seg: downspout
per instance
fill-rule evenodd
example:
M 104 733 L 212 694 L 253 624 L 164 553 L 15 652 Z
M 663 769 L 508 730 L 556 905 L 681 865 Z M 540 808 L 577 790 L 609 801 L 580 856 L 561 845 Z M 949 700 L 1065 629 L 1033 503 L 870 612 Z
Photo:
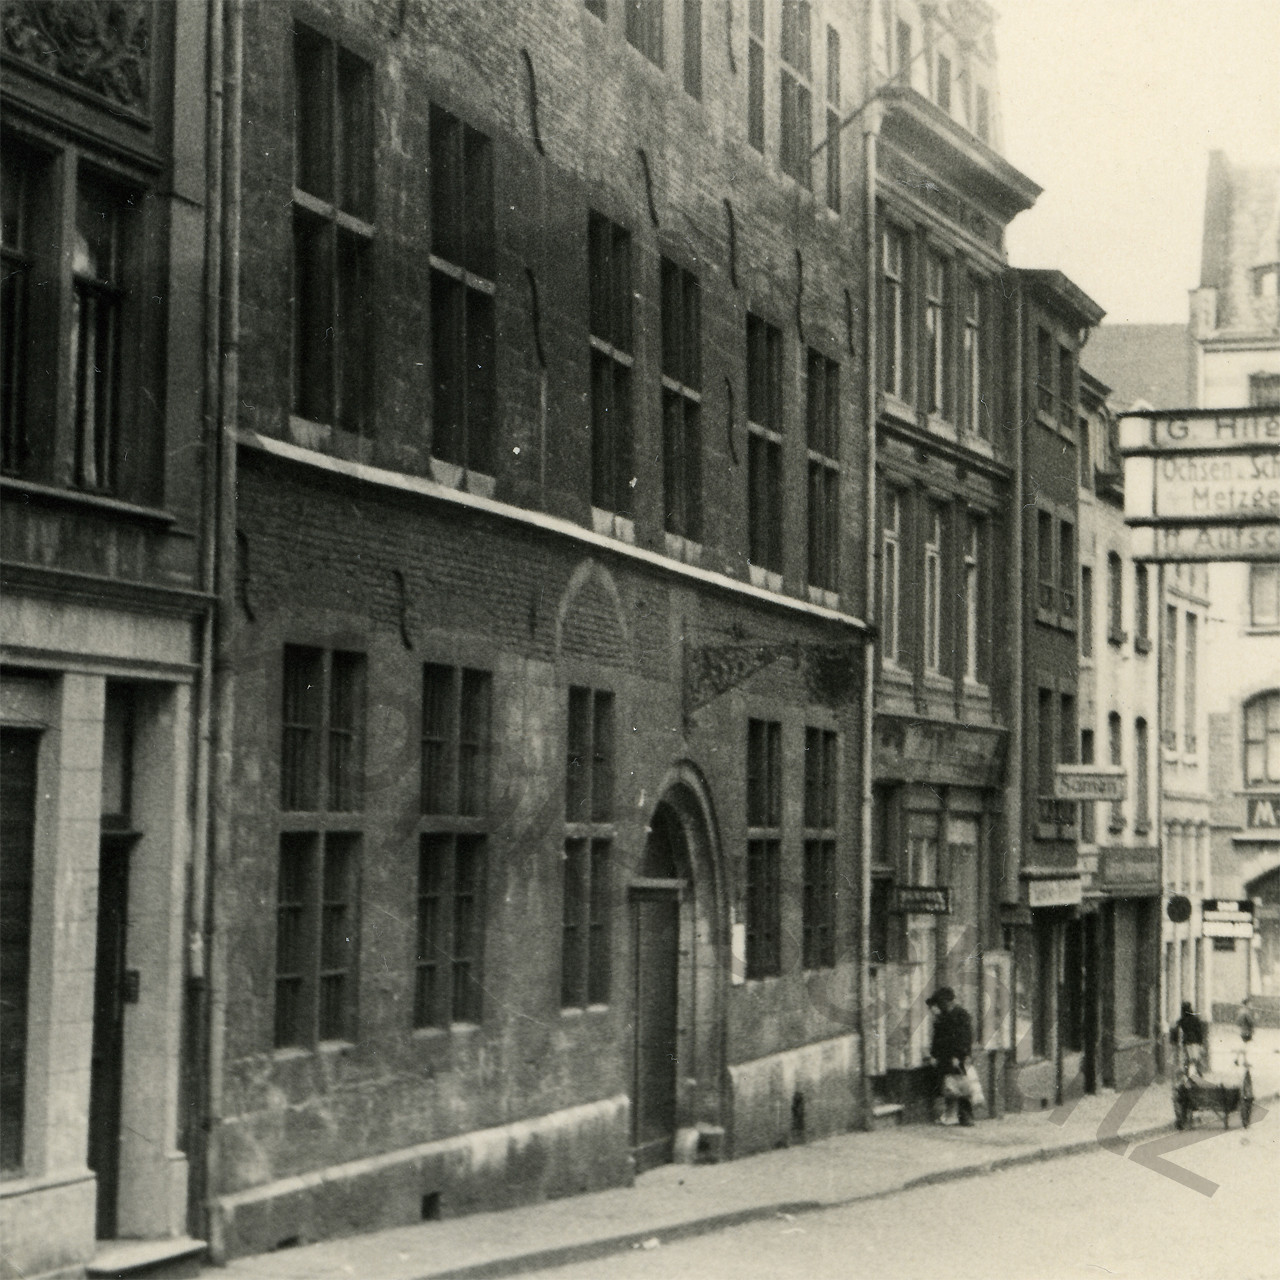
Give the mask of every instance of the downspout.
M 1000 902 L 1013 905 L 1018 903 L 1023 831 L 1023 768 L 1025 705 L 1024 671 L 1027 640 L 1023 592 L 1026 443 L 1026 425 L 1024 421 L 1024 331 L 1023 298 L 1020 280 L 1010 271 L 1014 306 L 1011 372 L 1013 412 L 1011 416 L 1015 433 L 1012 517 L 1009 523 L 1009 556 L 1007 568 L 1007 593 L 1010 611 L 1008 632 L 1014 641 L 1009 658 L 1010 716 L 1005 797 L 1006 843 Z
M 244 0 L 218 0 L 226 5 L 226 34 L 223 71 L 224 121 L 221 155 L 223 178 L 220 335 L 219 474 L 215 574 L 218 624 L 216 630 L 214 720 L 211 871 L 228 866 L 231 843 L 234 703 L 232 628 L 235 615 L 236 551 L 236 443 L 240 326 L 239 300 L 242 138 Z M 224 1072 L 227 946 L 213 892 L 207 895 L 206 931 L 209 950 L 209 1069 L 206 1164 L 206 1202 L 210 1256 L 217 1263 L 225 1262 L 225 1242 L 215 1204 L 220 1185 L 220 1134 Z
M 209 598 L 215 594 L 216 582 L 219 445 L 219 346 L 222 194 L 220 157 L 222 129 L 222 0 L 210 0 L 207 26 L 204 259 L 204 320 L 203 429 L 200 588 Z M 214 607 L 210 604 L 201 623 L 200 674 L 196 698 L 195 787 L 187 965 L 190 1041 L 191 1109 L 202 1108 L 208 1080 L 206 926 L 208 879 L 213 658 L 215 639 Z M 205 1125 L 195 1125 L 187 1139 L 192 1183 L 189 1193 L 189 1217 L 199 1219 L 202 1215 L 208 1134 Z M 189 1231 L 203 1232 L 203 1223 L 189 1221 Z
M 864 377 L 866 452 L 865 477 L 864 615 L 867 625 L 863 648 L 864 666 L 861 733 L 860 862 L 858 957 L 861 1104 L 864 1120 L 870 1126 L 871 1109 L 868 1031 L 871 1008 L 870 941 L 870 903 L 872 886 L 874 698 L 878 651 L 876 625 L 876 428 L 878 408 L 877 347 L 877 232 L 876 203 L 878 138 L 883 108 L 879 100 L 869 104 L 863 117 L 864 161 L 865 364 Z M 871 56 L 874 16 L 871 3 L 864 7 L 865 26 L 866 74 L 864 98 L 871 98 Z
M 1154 929 L 1156 954 L 1156 1005 L 1154 1023 L 1156 1030 L 1154 1054 L 1157 1071 L 1163 1072 L 1168 993 L 1164 959 L 1164 904 L 1166 856 L 1163 816 L 1163 776 L 1165 689 L 1166 672 L 1165 667 L 1166 623 L 1166 598 L 1165 564 L 1161 562 L 1157 564 L 1156 675 L 1156 699 L 1155 732 L 1148 735 L 1148 760 L 1154 753 L 1156 786 L 1155 833 L 1159 895 L 1158 928 Z M 1170 936 L 1175 941 L 1180 925 L 1172 924 Z M 1138 799 L 1135 794 L 1135 812 L 1139 812 Z M 1186 840 L 1182 837 L 1184 849 Z

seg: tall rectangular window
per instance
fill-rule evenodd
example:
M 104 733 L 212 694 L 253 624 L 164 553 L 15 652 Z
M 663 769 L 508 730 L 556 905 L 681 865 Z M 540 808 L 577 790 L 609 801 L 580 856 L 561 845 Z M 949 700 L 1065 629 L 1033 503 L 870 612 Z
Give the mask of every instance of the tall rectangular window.
M 987 416 L 984 403 L 983 363 L 984 293 L 982 283 L 970 275 L 965 282 L 963 356 L 962 425 L 966 431 L 985 437 L 987 433 Z
M 1177 748 L 1177 720 L 1178 708 L 1176 695 L 1178 652 L 1178 625 L 1179 609 L 1174 605 L 1170 604 L 1165 606 L 1165 624 L 1162 642 L 1162 657 L 1160 677 L 1160 723 L 1163 747 L 1173 750 Z
M 443 461 L 487 474 L 494 470 L 496 429 L 495 310 L 496 281 L 492 140 L 434 104 L 429 114 L 431 179 L 431 307 L 433 382 L 433 454 Z
M 362 808 L 364 717 L 364 655 L 289 645 L 284 650 L 282 691 L 281 808 L 287 812 L 352 812 Z
M 989 92 L 985 86 L 977 85 L 975 93 L 975 126 L 977 135 L 982 142 L 987 143 L 990 139 L 990 99 Z
M 701 298 L 698 278 L 664 258 L 661 265 L 661 282 L 664 527 L 667 532 L 697 541 L 702 537 L 701 404 Z
M 663 66 L 663 16 L 664 0 L 624 0 L 626 19 L 626 37 L 629 43 L 659 67 Z
M 1092 844 L 1096 842 L 1096 802 L 1083 800 L 1080 804 L 1080 838 L 1083 844 Z M 1095 752 L 1094 729 L 1084 727 L 1080 732 L 1080 762 L 1085 765 L 1095 764 Z
M 781 972 L 781 850 L 782 790 L 781 723 L 752 719 L 748 723 L 747 760 L 747 822 L 748 828 L 745 915 L 746 935 L 746 976 L 751 979 L 775 976 Z
M 1074 526 L 1070 521 L 1062 520 L 1059 524 L 1058 566 L 1059 592 L 1059 606 L 1064 623 L 1075 619 L 1076 613 L 1076 573 L 1075 534 Z
M 1113 551 L 1107 554 L 1107 619 L 1109 644 L 1122 645 L 1126 638 L 1123 628 L 1123 563 L 1119 554 Z
M 488 792 L 491 675 L 484 671 L 426 663 L 423 669 L 421 780 L 421 810 L 423 814 L 477 817 L 487 812 Z
M 1040 687 L 1037 692 L 1037 794 L 1039 799 L 1038 820 L 1043 823 L 1055 823 L 1057 816 L 1054 779 L 1056 740 L 1054 720 L 1054 695 L 1052 689 Z
M 1108 716 L 1108 736 L 1109 762 L 1114 767 L 1123 767 L 1122 719 L 1118 712 L 1111 712 Z M 1125 822 L 1123 801 L 1112 801 L 1110 812 L 1109 829 L 1111 833 L 1117 833 L 1123 830 Z
M 1037 588 L 1036 605 L 1038 610 L 1051 613 L 1055 611 L 1057 590 L 1054 550 L 1054 520 L 1049 512 L 1039 508 L 1037 512 L 1037 541 L 1036 545 L 1037 567 Z
M 1280 783 L 1280 693 L 1272 692 L 1255 696 L 1244 706 L 1244 773 L 1246 786 Z
M 828 207 L 838 213 L 841 207 L 842 170 L 841 161 L 841 86 L 840 64 L 841 56 L 839 32 L 833 27 L 827 26 L 826 104 L 826 200 Z
M 936 68 L 936 100 L 938 105 L 942 110 L 950 112 L 952 96 L 952 67 L 950 59 L 946 55 L 938 54 Z
M 938 506 L 930 506 L 924 546 L 923 571 L 924 597 L 923 607 L 924 641 L 924 662 L 926 672 L 940 674 L 942 670 L 942 578 L 943 556 L 943 512 Z
M 1076 419 L 1075 396 L 1075 357 L 1073 349 L 1062 345 L 1059 349 L 1058 403 L 1058 422 L 1061 430 L 1069 434 L 1073 433 Z
M 1039 327 L 1036 334 L 1037 407 L 1040 412 L 1053 415 L 1055 403 L 1053 382 L 1054 372 L 1054 345 L 1052 336 L 1047 329 Z
M 748 144 L 759 152 L 763 153 L 765 144 L 765 5 L 764 0 L 748 0 Z
M 304 418 L 362 433 L 373 427 L 372 257 L 374 240 L 373 157 L 373 79 L 370 65 L 318 34 L 299 26 L 294 34 L 293 355 L 293 412 Z
M 414 1015 L 414 1027 L 444 1027 L 454 1023 L 479 1023 L 482 1018 L 482 975 L 486 836 L 482 833 L 457 831 L 423 831 L 419 838 Z
M 1135 569 L 1134 629 L 1135 649 L 1144 653 L 1150 650 L 1150 633 L 1149 629 L 1150 607 L 1149 574 L 1147 564 L 1136 564 Z
M 780 58 L 780 168 L 807 188 L 811 184 L 812 118 L 810 4 L 807 0 L 782 0 Z
M 37 264 L 36 249 L 39 218 L 36 189 L 42 175 L 34 155 L 5 136 L 0 154 L 0 200 L 3 206 L 0 227 L 0 356 L 2 363 L 2 395 L 0 399 L 0 470 L 7 474 L 22 474 L 28 467 L 30 447 L 27 417 L 28 370 L 34 354 L 36 327 L 32 322 L 32 282 Z
M 985 672 L 979 656 L 983 630 L 981 623 L 984 617 L 981 555 L 983 548 L 985 528 L 980 518 L 970 517 L 963 566 L 965 673 L 965 680 L 976 683 Z
M 1142 834 L 1150 829 L 1150 798 L 1149 793 L 1150 775 L 1148 729 L 1147 721 L 1142 717 L 1135 719 L 1134 728 L 1135 775 L 1134 792 L 1135 834 Z
M 805 969 L 828 968 L 835 964 L 835 910 L 837 895 L 835 872 L 837 801 L 838 738 L 835 732 L 806 726 L 804 830 L 804 879 L 802 903 L 802 962 Z
M 901 658 L 901 570 L 902 496 L 897 490 L 891 490 L 886 494 L 882 549 L 881 584 L 881 649 L 884 660 L 897 665 Z
M 909 399 L 911 391 L 911 358 L 909 266 L 906 234 L 897 227 L 886 225 L 881 232 L 881 280 L 880 312 L 883 382 L 884 390 L 903 400 Z
M 682 14 L 683 18 L 683 81 L 685 92 L 696 99 L 700 99 L 702 95 L 702 0 L 683 0 Z
M 752 564 L 775 573 L 782 572 L 782 336 L 778 328 L 749 313 L 746 326 L 747 348 L 748 485 L 749 559 Z
M 1089 418 L 1082 414 L 1077 418 L 1077 440 L 1079 471 L 1079 483 L 1081 487 L 1090 490 L 1094 489 L 1093 454 L 1091 442 L 1091 428 Z
M 926 260 L 925 334 L 927 347 L 927 365 L 925 371 L 927 410 L 945 416 L 949 415 L 948 375 L 949 319 L 948 278 L 948 262 L 939 254 L 930 250 Z
M 564 844 L 561 971 L 561 1007 L 578 1008 L 608 1003 L 610 997 L 611 865 L 614 831 L 613 794 L 615 770 L 614 702 L 610 692 L 575 686 L 568 690 L 566 777 L 566 839 Z
M 592 211 L 589 218 L 589 317 L 591 360 L 591 435 L 592 505 L 629 518 L 633 510 L 633 449 L 631 396 L 633 341 L 631 269 L 631 241 L 629 231 Z
M 351 832 L 281 832 L 277 875 L 274 995 L 274 1043 L 277 1048 L 314 1046 L 318 1041 L 351 1040 L 354 1035 L 356 983 L 355 978 L 358 932 L 359 836 Z
M 1254 564 L 1249 566 L 1249 586 L 1250 626 L 1257 628 L 1271 628 L 1280 627 L 1280 565 Z
M 1094 648 L 1093 627 L 1094 623 L 1093 598 L 1093 572 L 1091 566 L 1081 566 L 1080 573 L 1080 636 L 1079 640 L 1081 657 L 1089 658 L 1093 656 Z
M 1187 753 L 1194 754 L 1197 749 L 1197 697 L 1198 619 L 1194 613 L 1187 612 L 1185 616 L 1183 689 L 1184 693 L 1184 747 Z
M 810 585 L 832 592 L 838 591 L 838 558 L 840 523 L 840 504 L 839 499 L 840 365 L 810 348 L 808 355 L 807 402 L 806 418 L 808 459 L 807 580 Z
M 1058 746 L 1057 764 L 1070 764 L 1076 762 L 1077 727 L 1076 698 L 1074 694 L 1064 693 L 1059 697 Z M 1061 825 L 1074 825 L 1076 820 L 1076 804 L 1068 800 L 1058 799 L 1055 804 L 1057 822 Z

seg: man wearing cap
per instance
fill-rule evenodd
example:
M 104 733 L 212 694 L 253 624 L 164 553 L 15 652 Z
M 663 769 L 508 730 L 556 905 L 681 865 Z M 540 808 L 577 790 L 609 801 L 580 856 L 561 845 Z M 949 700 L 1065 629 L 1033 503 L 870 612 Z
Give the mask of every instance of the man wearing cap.
M 964 1076 L 966 1065 L 972 1050 L 973 1026 L 969 1013 L 955 1002 L 955 993 L 949 986 L 942 986 L 925 1003 L 935 1011 L 930 1053 L 937 1073 L 937 1087 L 945 1103 L 943 1123 L 956 1123 L 949 1118 L 952 1100 L 957 1103 L 958 1123 L 963 1126 L 973 1126 L 973 1106 L 970 1097 L 948 1098 L 943 1084 L 946 1076 Z

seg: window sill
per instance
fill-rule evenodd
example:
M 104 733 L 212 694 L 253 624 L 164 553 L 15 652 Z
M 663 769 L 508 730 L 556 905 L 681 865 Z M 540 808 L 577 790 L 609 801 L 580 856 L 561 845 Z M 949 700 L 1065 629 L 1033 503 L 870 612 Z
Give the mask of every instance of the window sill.
M 666 554 L 673 559 L 692 565 L 697 566 L 701 564 L 703 548 L 702 544 L 684 536 L 666 531 L 664 535 L 664 544 Z
M 839 593 L 809 584 L 807 590 L 807 597 L 811 603 L 818 604 L 831 609 L 837 609 L 841 606 Z
M 783 589 L 783 578 L 782 574 L 758 565 L 748 563 L 749 579 L 753 586 L 775 592 L 781 593 Z
M 452 463 L 432 456 L 429 461 L 431 478 L 440 485 L 492 499 L 496 486 L 496 482 L 493 476 L 474 470 L 469 470 L 459 464 Z
M 610 1006 L 606 1004 L 592 1004 L 584 1006 L 561 1007 L 560 1014 L 562 1018 L 580 1018 L 593 1015 L 597 1016 L 608 1012 Z
M 103 494 L 87 490 L 57 487 L 6 475 L 0 478 L 0 488 L 12 496 L 6 500 L 14 501 L 18 494 L 46 501 L 87 508 L 162 525 L 171 525 L 177 522 L 177 516 L 167 511 L 136 504 Z
M 1150 639 L 1146 637 L 1139 636 L 1134 639 L 1133 646 L 1135 654 L 1145 655 L 1150 653 L 1152 649 L 1152 643 Z
M 949 419 L 934 411 L 927 415 L 926 426 L 931 433 L 953 442 L 958 441 L 959 435 L 956 425 Z
M 1245 634 L 1248 636 L 1273 636 L 1280 635 L 1280 624 L 1274 623 L 1252 623 L 1245 627 Z
M 636 540 L 634 520 L 616 513 L 592 506 L 592 528 L 595 533 L 616 538 L 631 545 L 635 545 Z
M 918 425 L 918 418 L 915 409 L 909 404 L 890 391 L 881 391 L 881 412 L 885 415 L 912 426 Z
M 990 439 L 986 436 L 967 428 L 960 433 L 960 443 L 970 451 L 991 459 L 995 459 L 995 449 Z
M 1107 638 L 1108 644 L 1117 647 L 1121 647 L 1128 641 L 1128 633 L 1123 631 L 1109 631 Z

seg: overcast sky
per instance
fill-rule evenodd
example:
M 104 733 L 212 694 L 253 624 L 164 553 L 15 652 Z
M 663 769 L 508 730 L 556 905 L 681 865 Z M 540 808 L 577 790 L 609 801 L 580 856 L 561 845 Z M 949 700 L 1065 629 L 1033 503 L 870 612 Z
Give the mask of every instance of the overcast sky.
M 1198 283 L 1205 172 L 1210 149 L 1221 148 L 1235 161 L 1253 159 L 1280 165 L 1280 0 L 993 0 L 1000 14 L 997 32 L 1006 156 L 1045 190 L 1034 208 L 1013 220 L 1007 241 L 1015 265 L 1060 268 L 1107 311 L 1106 322 L 1186 322 L 1188 290 Z

